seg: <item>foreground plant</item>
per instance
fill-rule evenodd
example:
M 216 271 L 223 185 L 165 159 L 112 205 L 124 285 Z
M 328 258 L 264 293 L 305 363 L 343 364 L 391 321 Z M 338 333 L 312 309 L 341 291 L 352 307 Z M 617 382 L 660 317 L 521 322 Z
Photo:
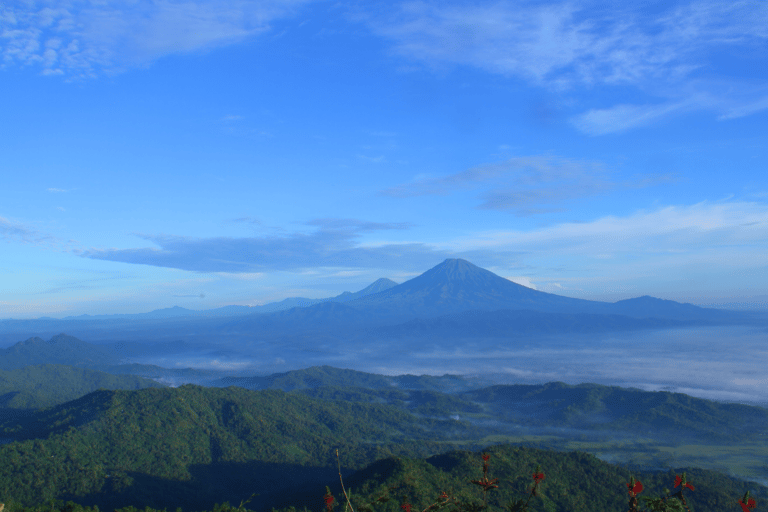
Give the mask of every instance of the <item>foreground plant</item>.
M 642 497 L 647 507 L 654 512 L 683 512 L 684 508 L 690 512 L 682 490 L 687 487 L 692 491 L 696 489 L 687 480 L 685 471 L 682 476 L 676 475 L 674 487 L 682 486 L 672 497 L 668 489 L 663 489 L 666 496 L 658 498 Z M 498 479 L 488 480 L 488 472 L 490 455 L 483 453 L 483 479 L 469 481 L 482 487 L 484 495 L 484 503 L 482 508 L 464 504 L 468 511 L 474 512 L 487 509 L 487 492 L 498 487 Z M 508 503 L 507 507 L 510 512 L 527 512 L 531 497 L 538 496 L 538 486 L 545 476 L 538 464 L 533 475 L 534 485 L 526 501 L 520 500 Z M 629 512 L 638 512 L 637 507 L 638 502 L 637 495 L 644 490 L 642 483 L 631 476 L 630 481 L 627 485 L 630 497 L 629 506 Z M 426 512 L 433 508 L 441 508 L 452 502 L 462 511 L 462 505 L 454 498 L 443 492 L 439 497 L 443 502 L 435 502 L 420 512 Z M 743 512 L 750 512 L 749 509 L 757 507 L 754 499 L 750 497 L 750 492 L 746 491 L 745 495 L 738 502 Z M 377 498 L 371 503 L 358 508 L 372 512 L 373 502 L 386 502 L 390 500 L 387 492 L 392 490 L 396 487 L 389 487 L 385 494 Z M 326 485 L 326 493 L 324 497 L 327 512 L 332 512 L 334 497 Z M 341 485 L 349 509 L 354 512 L 348 496 L 344 488 L 340 468 L 338 448 L 336 453 Z M 406 512 L 411 512 L 411 504 L 406 499 L 400 507 Z M 670 497 L 678 499 L 667 501 Z

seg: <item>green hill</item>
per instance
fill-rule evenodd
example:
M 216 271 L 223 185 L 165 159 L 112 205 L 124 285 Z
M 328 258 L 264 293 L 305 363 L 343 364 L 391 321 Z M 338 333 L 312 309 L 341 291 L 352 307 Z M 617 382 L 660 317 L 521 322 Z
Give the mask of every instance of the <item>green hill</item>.
M 628 485 L 631 475 L 643 483 L 644 491 L 639 495 L 657 498 L 678 492 L 680 487 L 674 488 L 675 476 L 686 472 L 687 481 L 692 483 L 696 491 L 685 490 L 684 496 L 691 512 L 719 512 L 739 509 L 738 501 L 748 489 L 752 496 L 765 495 L 763 486 L 756 495 L 756 486 L 707 470 L 685 467 L 663 472 L 634 471 L 604 462 L 589 454 L 576 451 L 541 450 L 536 448 L 500 444 L 476 452 L 457 450 L 426 458 L 392 457 L 378 461 L 343 479 L 344 487 L 356 512 L 401 512 L 401 505 L 406 501 L 413 506 L 411 510 L 420 511 L 439 501 L 442 491 L 457 497 L 460 503 L 482 507 L 484 503 L 483 489 L 470 481 L 483 479 L 483 453 L 490 454 L 488 480 L 498 479 L 498 488 L 488 491 L 487 503 L 492 511 L 508 510 L 509 502 L 527 499 L 533 484 L 532 476 L 538 464 L 545 476 L 529 505 L 531 511 L 543 510 L 563 512 L 628 511 Z M 283 512 L 291 510 L 321 510 L 326 487 L 319 485 L 303 493 L 293 494 L 277 507 Z M 339 479 L 327 484 L 335 499 L 335 510 L 340 511 L 347 507 Z
M 132 375 L 115 375 L 99 371 L 57 364 L 40 364 L 7 371 L 0 370 L 0 408 L 21 409 L 38 409 L 50 407 L 74 400 L 99 389 L 112 389 L 135 390 L 151 387 L 168 387 L 152 380 Z
M 342 396 L 340 388 L 313 391 L 331 394 L 323 399 L 315 399 L 299 391 L 289 393 L 279 390 L 251 391 L 237 387 L 211 388 L 187 385 L 177 388 L 148 388 L 135 391 L 96 391 L 70 402 L 36 412 L 21 420 L 0 422 L 0 435 L 23 440 L 0 446 L 0 502 L 39 506 L 58 498 L 109 511 L 129 506 L 174 510 L 179 506 L 186 512 L 212 510 L 216 503 L 237 503 L 256 493 L 248 509 L 262 511 L 292 505 L 320 510 L 326 484 L 340 500 L 335 452 L 338 448 L 345 485 L 365 499 L 387 482 L 402 481 L 410 474 L 412 488 L 403 488 L 414 505 L 433 499 L 450 485 L 476 499 L 482 496 L 465 481 L 482 477 L 478 455 L 435 456 L 454 450 L 481 450 L 489 446 L 484 430 L 459 421 L 419 418 L 393 405 L 363 401 L 333 400 L 330 395 Z M 620 510 L 626 506 L 629 470 L 616 468 L 589 455 L 498 446 L 492 448 L 491 477 L 503 480 L 498 495 L 522 497 L 534 464 L 539 462 L 550 477 L 544 497 L 553 504 L 547 510 Z M 718 505 L 743 494 L 746 489 L 767 498 L 766 488 L 706 471 L 686 470 L 704 501 L 696 503 L 691 512 L 728 510 Z M 666 472 L 657 481 L 636 471 L 649 493 L 659 494 L 675 480 Z M 452 442 L 442 433 L 451 430 L 458 436 L 478 442 Z M 600 507 L 622 503 L 621 508 L 591 508 L 591 499 L 600 499 Z M 426 394 L 422 410 L 437 406 Z M 404 466 L 386 465 L 394 457 L 405 461 Z
M 79 339 L 62 333 L 46 341 L 38 337 L 33 337 L 17 343 L 6 349 L 0 349 L 0 369 L 5 370 L 19 369 L 27 366 L 44 364 L 53 362 L 65 365 L 85 368 L 96 369 L 120 363 L 120 359 L 97 346 Z
M 357 469 L 392 454 L 417 454 L 425 456 L 438 452 L 441 447 L 417 423 L 434 429 L 437 420 L 419 420 L 405 412 L 383 404 L 324 402 L 276 390 L 254 392 L 239 388 L 209 388 L 187 385 L 177 388 L 149 388 L 137 391 L 96 391 L 71 402 L 39 411 L 20 421 L 7 420 L 0 425 L 0 436 L 25 440 L 0 446 L 0 500 L 39 505 L 52 498 L 73 499 L 105 509 L 147 505 L 157 508 L 182 506 L 186 510 L 208 510 L 217 502 L 238 500 L 254 491 L 267 495 L 290 488 L 290 476 L 302 481 L 325 478 L 337 463 L 331 454 L 338 446 L 343 452 L 342 465 Z M 480 429 L 466 426 L 463 435 L 480 437 Z

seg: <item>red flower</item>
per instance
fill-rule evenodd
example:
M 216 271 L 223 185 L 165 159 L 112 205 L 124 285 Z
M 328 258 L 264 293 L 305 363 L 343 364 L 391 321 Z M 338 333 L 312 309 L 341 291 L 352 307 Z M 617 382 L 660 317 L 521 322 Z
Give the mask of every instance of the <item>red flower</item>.
M 634 487 L 631 487 L 631 484 L 626 484 L 629 489 L 630 487 L 630 492 L 632 496 L 634 496 L 638 494 L 643 491 L 643 486 L 641 482 L 637 480 Z
M 681 484 L 682 480 L 682 478 L 678 475 L 677 474 L 674 487 L 676 487 Z M 693 486 L 690 484 L 685 482 L 684 487 L 687 487 L 692 490 L 695 490 Z
M 498 479 L 494 479 L 489 481 L 484 477 L 483 480 L 477 481 L 471 481 L 471 483 L 474 483 L 479 485 L 483 487 L 485 491 L 487 491 L 493 488 L 498 488 L 498 486 L 493 484 L 498 483 Z
M 490 460 L 489 459 L 490 455 L 484 454 L 483 453 L 482 457 L 484 461 Z
M 754 499 L 750 498 L 747 504 L 746 505 L 740 500 L 739 499 L 739 504 L 740 504 L 743 511 L 745 512 L 749 512 L 748 508 L 754 508 L 756 507 L 756 503 Z
M 407 512 L 411 512 L 411 506 L 408 502 L 405 503 L 401 505 L 401 509 L 403 509 Z
M 537 483 L 541 480 L 543 480 L 545 476 L 544 473 L 534 473 L 533 476 L 535 483 Z

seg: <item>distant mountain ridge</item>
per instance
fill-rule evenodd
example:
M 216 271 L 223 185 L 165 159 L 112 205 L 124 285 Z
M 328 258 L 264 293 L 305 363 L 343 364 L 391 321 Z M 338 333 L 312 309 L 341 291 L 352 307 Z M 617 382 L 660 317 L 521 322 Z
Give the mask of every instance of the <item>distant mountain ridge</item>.
M 142 319 L 157 319 L 183 317 L 203 317 L 236 316 L 271 312 L 290 309 L 296 307 L 307 307 L 319 303 L 332 301 L 337 302 L 346 302 L 386 290 L 398 284 L 388 278 L 381 278 L 356 293 L 346 291 L 335 297 L 315 299 L 300 297 L 290 297 L 280 301 L 257 306 L 231 305 L 205 310 L 193 310 L 177 306 L 159 309 L 144 313 L 126 314 L 112 314 L 67 316 L 61 319 L 57 319 L 50 317 L 41 317 L 35 320 L 55 321 L 60 320 L 85 320 Z M 4 321 L 0 319 L 0 325 Z
M 534 312 L 530 318 L 521 318 L 519 328 L 535 333 L 537 325 L 548 332 L 565 332 L 571 328 L 593 332 L 593 328 L 584 324 L 588 317 L 573 319 L 567 315 L 592 315 L 591 321 L 598 331 L 678 327 L 694 325 L 768 324 L 768 316 L 754 313 L 719 310 L 645 296 L 611 303 L 566 297 L 527 288 L 462 259 L 448 259 L 421 274 L 400 284 L 385 278 L 379 279 L 364 289 L 354 293 L 345 292 L 335 297 L 323 299 L 289 298 L 279 302 L 256 307 L 232 306 L 197 312 L 178 307 L 163 309 L 140 315 L 115 315 L 108 318 L 76 317 L 71 320 L 0 320 L 0 343 L 16 332 L 22 336 L 52 335 L 63 331 L 85 338 L 115 340 L 113 332 L 120 330 L 126 337 L 136 340 L 179 338 L 178 332 L 243 335 L 247 333 L 273 335 L 330 332 L 349 338 L 354 330 L 369 336 L 372 329 L 387 328 L 412 322 L 443 317 L 444 327 L 434 327 L 439 331 L 452 322 L 448 317 L 473 311 L 518 311 L 506 316 L 507 320 L 525 310 Z M 535 322 L 543 314 L 553 315 Z
M 90 369 L 58 364 L 39 364 L 5 371 L 0 369 L 0 421 L 17 418 L 21 409 L 26 411 L 51 407 L 70 401 L 102 388 L 132 390 L 154 387 L 160 388 L 168 386 L 150 379 L 128 374 L 116 374 Z
M 377 331 L 392 329 L 395 325 L 432 319 L 442 318 L 444 324 L 455 323 L 451 316 L 465 317 L 470 311 L 491 312 L 513 311 L 519 318 L 523 311 L 531 311 L 530 317 L 540 318 L 539 325 L 550 331 L 561 331 L 580 324 L 580 330 L 595 330 L 584 324 L 587 317 L 576 319 L 572 315 L 590 315 L 595 326 L 603 326 L 596 330 L 616 330 L 675 327 L 699 323 L 708 325 L 719 322 L 740 321 L 747 317 L 740 313 L 709 309 L 646 296 L 615 303 L 610 303 L 565 297 L 536 290 L 520 285 L 461 259 L 447 259 L 442 263 L 414 278 L 376 293 L 372 293 L 344 302 L 346 308 L 333 308 L 318 304 L 282 312 L 236 319 L 230 325 L 241 329 L 247 326 L 264 328 L 268 324 L 288 330 L 301 330 L 341 328 L 345 326 L 359 326 L 366 322 Z M 521 319 L 529 329 L 537 323 L 527 317 Z M 541 315 L 551 315 L 545 320 Z
M 397 307 L 412 311 L 419 316 L 439 316 L 461 311 L 478 310 L 488 311 L 505 310 L 529 310 L 549 313 L 622 315 L 637 318 L 661 318 L 682 320 L 723 318 L 732 313 L 645 296 L 611 303 L 566 297 L 536 290 L 520 285 L 462 259 L 449 259 L 412 279 L 381 292 L 349 301 L 348 306 L 387 309 L 396 303 Z
M 349 302 L 349 306 L 385 310 L 401 309 L 410 311 L 419 316 L 435 316 L 470 310 L 525 309 L 550 312 L 569 312 L 606 313 L 610 304 L 580 299 L 575 299 L 542 292 L 520 285 L 462 259 L 449 259 L 418 276 L 382 292 L 359 298 Z
M 116 358 L 99 347 L 63 333 L 45 341 L 37 336 L 20 342 L 6 349 L 0 349 L 0 370 L 12 370 L 32 365 L 48 364 L 53 360 L 57 363 L 82 368 L 93 368 L 117 364 Z
M 724 316 L 723 310 L 707 308 L 646 296 L 623 300 L 613 303 L 566 297 L 536 290 L 520 285 L 462 259 L 446 259 L 442 263 L 411 279 L 400 284 L 382 277 L 358 292 L 344 292 L 334 297 L 315 299 L 291 297 L 279 301 L 258 306 L 231 305 L 207 310 L 192 310 L 177 306 L 136 314 L 84 315 L 66 317 L 62 319 L 43 317 L 32 320 L 0 320 L 0 327 L 6 322 L 55 321 L 71 320 L 166 319 L 186 317 L 226 317 L 273 313 L 299 307 L 304 308 L 327 302 L 345 303 L 354 308 L 376 307 L 380 312 L 406 308 L 419 315 L 438 316 L 458 311 L 511 309 L 561 313 L 617 314 L 639 318 L 646 317 L 700 319 Z

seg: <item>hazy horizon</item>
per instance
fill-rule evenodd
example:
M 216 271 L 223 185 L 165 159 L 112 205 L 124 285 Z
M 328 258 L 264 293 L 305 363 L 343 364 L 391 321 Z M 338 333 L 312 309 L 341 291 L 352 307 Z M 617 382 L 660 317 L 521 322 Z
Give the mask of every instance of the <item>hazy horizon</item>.
M 34 316 L 21 314 L 14 316 L 0 317 L 0 321 L 5 320 L 23 320 L 43 318 L 61 319 L 74 318 L 85 315 L 95 316 L 104 315 L 134 314 L 149 313 L 155 311 L 177 308 L 181 308 L 193 311 L 205 311 L 228 306 L 235 306 L 239 304 L 224 304 L 216 307 L 184 306 L 174 304 L 166 307 L 149 310 L 137 311 L 130 313 L 103 312 L 97 313 L 81 313 L 77 315 L 67 314 Z M 739 311 L 768 311 L 768 295 L 744 298 L 738 302 L 723 302 L 719 303 L 701 302 L 694 302 L 690 304 L 701 307 Z M 344 290 L 334 295 L 325 296 L 301 297 L 307 299 L 329 299 L 337 296 L 345 292 L 355 293 L 365 288 L 365 286 L 359 290 Z M 286 298 L 300 298 L 292 296 L 261 304 L 250 304 L 242 306 L 257 308 L 269 304 L 276 304 Z M 598 302 L 617 302 L 617 300 L 602 300 Z M 552 293 L 556 295 L 567 296 L 562 294 Z M 536 289 L 532 285 L 527 288 Z M 391 280 L 397 284 L 403 283 Z
M 435 375 L 493 376 L 492 380 L 501 383 L 536 384 L 559 381 L 572 385 L 589 382 L 610 386 L 633 387 L 647 391 L 671 391 L 709 400 L 756 405 L 768 408 L 768 390 L 765 372 L 768 362 L 765 327 L 747 326 L 701 327 L 606 333 L 513 336 L 503 339 L 493 338 L 454 340 L 442 347 L 439 341 L 429 338 L 413 341 L 394 339 L 391 346 L 356 346 L 350 342 L 332 346 L 325 341 L 287 340 L 282 343 L 248 342 L 252 336 L 228 337 L 227 341 L 206 342 L 193 336 L 178 336 L 182 340 L 205 349 L 176 352 L 166 355 L 148 355 L 126 358 L 129 363 L 152 364 L 171 369 L 194 368 L 217 371 L 236 376 L 260 376 L 325 365 L 384 375 Z M 166 384 L 177 386 L 189 381 L 161 379 Z M 104 343 L 82 337 L 83 341 L 100 345 Z M 5 343 L 1 348 L 11 347 L 15 343 Z

